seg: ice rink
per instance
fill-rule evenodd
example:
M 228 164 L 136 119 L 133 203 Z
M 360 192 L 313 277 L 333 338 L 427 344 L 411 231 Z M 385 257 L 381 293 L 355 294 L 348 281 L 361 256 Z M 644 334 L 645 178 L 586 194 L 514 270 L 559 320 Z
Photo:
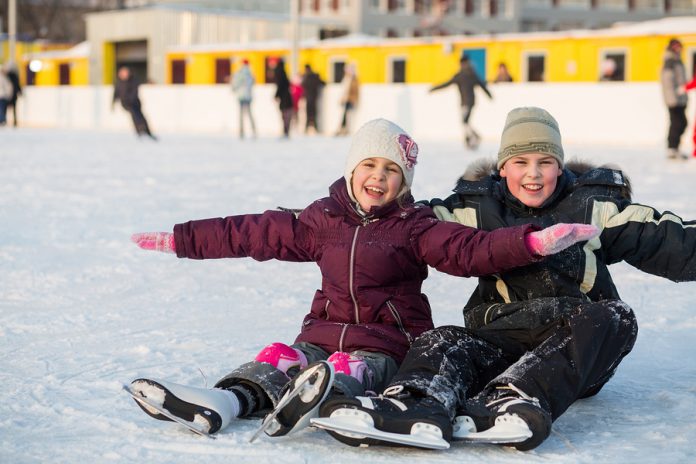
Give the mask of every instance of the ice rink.
M 328 193 L 328 186 L 341 175 L 350 140 L 324 137 L 240 141 L 231 136 L 162 135 L 160 142 L 136 139 L 132 134 L 6 128 L 0 131 L 0 462 L 7 463 L 190 463 L 406 463 L 459 462 L 519 463 L 686 462 L 693 460 L 696 428 L 696 283 L 674 283 L 639 271 L 623 263 L 611 268 L 620 294 L 637 314 L 640 329 L 636 347 L 598 396 L 577 402 L 554 424 L 552 434 L 543 445 L 527 454 L 500 447 L 456 443 L 447 451 L 349 447 L 312 428 L 290 437 L 247 443 L 260 421 L 239 419 L 212 440 L 198 437 L 175 425 L 150 419 L 121 389 L 122 384 L 143 376 L 200 386 L 209 385 L 241 363 L 251 360 L 266 343 L 293 342 L 321 276 L 316 265 L 250 260 L 192 261 L 140 250 L 128 240 L 133 231 L 171 231 L 173 224 L 188 220 L 262 211 L 280 206 L 299 208 Z M 634 201 L 673 212 L 686 220 L 696 219 L 696 160 L 666 161 L 663 146 L 623 147 L 595 145 L 588 133 L 588 145 L 565 145 L 566 157 L 619 165 L 633 182 Z M 413 190 L 416 200 L 447 196 L 457 178 L 471 160 L 496 153 L 496 142 L 485 142 L 476 153 L 466 152 L 458 141 L 422 140 Z M 461 309 L 475 285 L 475 279 L 459 279 L 432 271 L 424 289 L 431 301 L 436 325 L 463 323 Z

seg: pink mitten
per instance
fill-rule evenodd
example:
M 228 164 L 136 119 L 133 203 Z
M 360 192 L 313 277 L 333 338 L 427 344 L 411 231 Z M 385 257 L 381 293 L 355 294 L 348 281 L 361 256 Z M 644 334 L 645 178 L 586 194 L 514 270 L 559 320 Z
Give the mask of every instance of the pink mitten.
M 163 252 L 168 253 L 175 253 L 175 245 L 174 236 L 172 233 L 164 232 L 147 232 L 143 233 L 136 233 L 131 236 L 131 240 L 143 249 Z
M 589 240 L 599 235 L 600 231 L 596 226 L 586 224 L 564 223 L 560 223 L 539 231 L 532 232 L 525 235 L 525 244 L 531 253 L 542 256 L 548 256 L 559 252 L 578 242 Z

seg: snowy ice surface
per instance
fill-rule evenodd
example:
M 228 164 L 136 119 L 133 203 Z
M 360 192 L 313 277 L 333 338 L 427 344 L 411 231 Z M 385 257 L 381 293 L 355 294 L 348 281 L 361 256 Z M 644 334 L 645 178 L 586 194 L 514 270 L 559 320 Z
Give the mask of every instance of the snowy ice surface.
M 140 141 L 128 133 L 95 133 L 32 129 L 4 130 L 0 134 L 0 463 L 146 462 L 150 463 L 219 462 L 289 463 L 542 462 L 566 463 L 633 462 L 686 462 L 692 459 L 696 440 L 696 283 L 677 284 L 641 272 L 623 263 L 613 267 L 617 287 L 637 314 L 640 330 L 637 345 L 599 396 L 575 403 L 554 425 L 552 435 L 540 448 L 526 453 L 494 446 L 455 444 L 450 450 L 437 452 L 394 448 L 351 448 L 332 439 L 324 432 L 309 429 L 289 438 L 248 441 L 260 421 L 238 420 L 212 440 L 197 436 L 172 423 L 156 421 L 143 413 L 120 387 L 141 375 L 198 386 L 210 385 L 272 341 L 292 342 L 321 278 L 316 265 L 245 259 L 212 261 L 179 260 L 171 255 L 142 251 L 128 241 L 131 232 L 171 230 L 173 224 L 192 219 L 262 211 L 280 206 L 301 207 L 326 194 L 328 185 L 341 175 L 350 140 L 325 137 L 240 141 L 231 136 L 167 135 L 160 142 Z M 606 149 L 592 144 L 566 147 L 566 153 L 601 163 L 618 163 L 632 179 L 636 201 L 696 220 L 694 189 L 696 161 L 666 161 L 663 146 Z M 495 144 L 483 144 L 477 155 L 465 152 L 456 141 L 423 141 L 414 187 L 415 198 L 445 197 L 466 164 L 478 155 L 493 155 Z M 461 309 L 476 282 L 433 272 L 424 286 L 433 306 L 436 325 L 462 323 Z

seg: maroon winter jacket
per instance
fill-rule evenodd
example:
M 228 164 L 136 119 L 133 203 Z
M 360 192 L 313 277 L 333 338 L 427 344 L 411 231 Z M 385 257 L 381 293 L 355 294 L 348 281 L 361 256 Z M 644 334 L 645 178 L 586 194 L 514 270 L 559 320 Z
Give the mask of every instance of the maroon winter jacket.
M 488 232 L 436 219 L 430 208 L 410 202 L 400 206 L 396 201 L 372 209 L 367 218 L 358 215 L 348 194 L 344 179 L 339 179 L 330 188 L 330 196 L 313 202 L 297 217 L 291 213 L 278 211 L 192 221 L 174 226 L 177 256 L 195 259 L 250 257 L 260 261 L 271 259 L 302 262 L 316 261 L 322 271 L 322 286 L 315 294 L 310 313 L 305 317 L 297 342 L 308 342 L 319 346 L 328 352 L 361 350 L 387 353 L 400 363 L 413 339 L 433 326 L 428 299 L 420 290 L 429 265 L 443 272 L 460 276 L 486 275 L 537 261 L 524 245 L 523 234 L 537 228 L 527 225 Z

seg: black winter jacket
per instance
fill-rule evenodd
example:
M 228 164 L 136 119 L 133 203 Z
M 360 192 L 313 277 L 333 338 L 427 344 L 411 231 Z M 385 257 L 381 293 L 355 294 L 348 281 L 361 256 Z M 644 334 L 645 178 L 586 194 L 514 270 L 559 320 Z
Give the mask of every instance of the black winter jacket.
M 118 79 L 114 86 L 114 91 L 112 101 L 114 103 L 119 100 L 124 109 L 129 110 L 136 107 L 140 107 L 140 102 L 138 92 L 139 88 L 139 84 L 132 75 L 129 78 L 125 80 Z
M 485 83 L 478 76 L 472 66 L 470 64 L 461 66 L 460 71 L 455 74 L 451 79 L 441 84 L 432 87 L 430 91 L 435 91 L 446 87 L 455 83 L 460 93 L 460 105 L 463 106 L 473 107 L 475 103 L 475 94 L 474 90 L 476 86 L 479 86 L 487 95 L 490 99 L 492 97 Z
M 650 207 L 631 202 L 630 183 L 620 170 L 568 163 L 553 195 L 539 208 L 528 208 L 510 194 L 505 181 L 495 169 L 495 163 L 486 161 L 471 167 L 459 180 L 452 195 L 443 201 L 438 199 L 430 201 L 439 219 L 454 221 L 485 230 L 530 223 L 544 228 L 559 223 L 590 223 L 599 227 L 602 233 L 598 238 L 578 244 L 534 264 L 479 279 L 478 287 L 465 306 L 465 313 L 477 306 L 495 303 L 506 303 L 548 297 L 572 297 L 592 301 L 620 298 L 608 269 L 609 264 L 625 261 L 638 269 L 676 281 L 696 281 L 696 221 L 685 221 L 671 212 L 661 213 Z

